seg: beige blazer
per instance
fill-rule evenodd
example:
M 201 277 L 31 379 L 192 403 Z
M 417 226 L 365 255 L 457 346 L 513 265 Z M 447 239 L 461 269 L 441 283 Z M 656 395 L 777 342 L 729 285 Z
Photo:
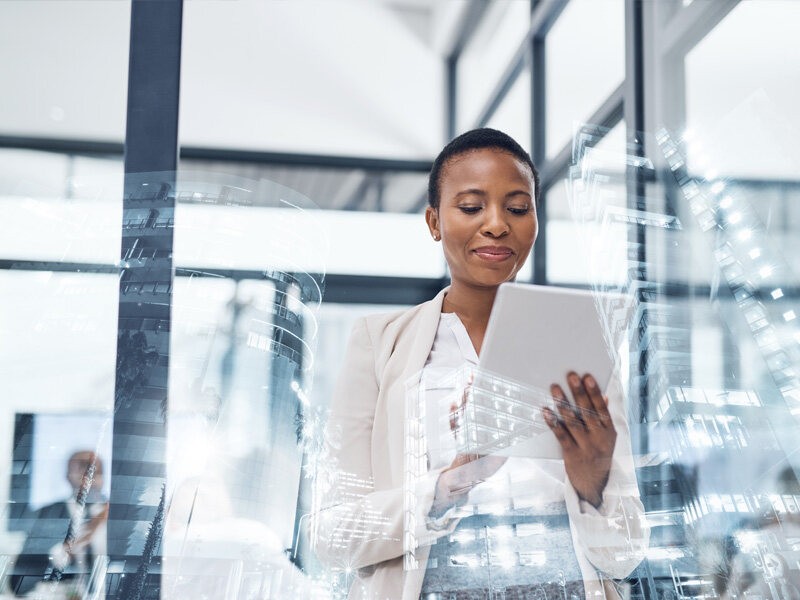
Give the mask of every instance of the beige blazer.
M 326 435 L 327 456 L 318 483 L 311 527 L 311 541 L 319 558 L 330 567 L 356 576 L 348 598 L 418 600 L 424 574 L 428 548 L 420 548 L 416 554 L 421 568 L 404 571 L 403 552 L 405 509 L 403 496 L 405 400 L 407 382 L 420 374 L 431 351 L 439 320 L 446 288 L 430 301 L 404 311 L 362 318 L 353 327 L 342 371 L 335 389 Z M 618 433 L 617 448 L 628 448 L 627 452 L 615 452 L 614 464 L 599 512 L 581 502 L 567 480 L 565 494 L 578 559 L 587 581 L 598 581 L 598 570 L 614 578 L 626 577 L 640 561 L 649 537 L 638 496 L 631 457 L 628 429 L 624 416 L 612 416 Z M 458 522 L 455 518 L 431 531 L 426 518 L 432 504 L 437 471 L 415 483 L 417 539 L 434 539 L 451 531 Z M 593 598 L 596 587 L 587 583 L 587 591 Z M 609 388 L 608 394 L 620 392 Z

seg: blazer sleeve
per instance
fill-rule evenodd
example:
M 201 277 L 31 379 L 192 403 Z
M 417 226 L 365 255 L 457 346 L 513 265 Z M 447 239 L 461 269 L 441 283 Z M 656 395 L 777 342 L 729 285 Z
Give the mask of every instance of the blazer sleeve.
M 629 429 L 622 401 L 624 397 L 619 379 L 615 376 L 610 383 L 607 393 L 612 402 L 610 411 L 617 435 L 608 482 L 604 490 L 602 504 L 596 509 L 590 504 L 580 499 L 567 477 L 565 484 L 565 499 L 572 529 L 575 546 L 592 565 L 604 575 L 616 579 L 627 577 L 642 560 L 648 547 L 650 533 L 643 506 L 640 500 L 633 459 Z
M 375 489 L 372 465 L 373 426 L 379 391 L 374 346 L 365 319 L 360 319 L 354 326 L 347 349 L 343 367 L 336 385 L 326 431 L 323 463 L 317 474 L 315 509 L 312 513 L 311 542 L 319 559 L 330 567 L 346 569 L 369 569 L 372 565 L 402 556 L 404 552 L 404 523 L 416 523 L 414 534 L 417 540 L 429 541 L 452 530 L 457 523 L 457 519 L 432 519 L 427 516 L 433 501 L 438 471 L 431 471 L 414 484 L 415 489 L 407 490 L 415 495 L 414 519 L 406 519 L 403 486 L 386 489 Z

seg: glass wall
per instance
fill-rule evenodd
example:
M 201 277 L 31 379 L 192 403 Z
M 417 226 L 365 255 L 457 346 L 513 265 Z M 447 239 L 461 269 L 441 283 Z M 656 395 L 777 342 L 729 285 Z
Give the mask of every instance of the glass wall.
M 640 402 L 642 450 L 662 456 L 661 465 L 640 470 L 640 486 L 649 515 L 680 514 L 678 522 L 665 520 L 653 527 L 648 561 L 640 567 L 642 589 L 698 597 L 791 597 L 797 591 L 797 570 L 784 557 L 794 549 L 791 529 L 797 485 L 794 436 L 797 345 L 794 329 L 794 269 L 783 255 L 791 256 L 791 242 L 782 243 L 783 219 L 774 220 L 776 197 L 790 199 L 795 183 L 776 169 L 775 151 L 782 161 L 797 162 L 797 154 L 781 140 L 779 129 L 792 126 L 782 106 L 800 96 L 800 86 L 769 82 L 771 70 L 752 78 L 743 67 L 779 55 L 790 70 L 793 53 L 782 50 L 786 38 L 778 24 L 765 35 L 757 34 L 759 18 L 792 20 L 794 7 L 782 2 L 694 3 L 671 7 L 651 6 L 644 19 L 652 19 L 657 39 L 644 63 L 644 132 L 637 133 L 646 165 L 637 175 L 636 213 L 641 219 L 627 237 L 637 242 L 637 270 L 630 283 L 647 290 L 640 304 L 639 341 L 631 356 L 642 365 L 641 379 L 633 383 Z M 650 477 L 671 491 L 649 496 L 641 479 Z M 760 49 L 748 52 L 739 41 L 757 35 Z M 782 565 L 778 571 L 769 571 L 770 555 Z

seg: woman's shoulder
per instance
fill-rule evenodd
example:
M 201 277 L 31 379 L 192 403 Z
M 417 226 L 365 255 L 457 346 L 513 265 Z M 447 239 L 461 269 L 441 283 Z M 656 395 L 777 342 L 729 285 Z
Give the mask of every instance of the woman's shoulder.
M 437 296 L 430 300 L 411 307 L 393 311 L 368 315 L 360 319 L 360 324 L 375 342 L 389 336 L 396 336 L 406 330 L 411 329 L 422 319 L 427 315 L 432 314 L 438 315 L 441 311 L 442 291 Z
M 381 329 L 392 324 L 405 319 L 409 316 L 415 314 L 420 308 L 422 304 L 411 307 L 390 311 L 370 314 L 361 318 L 368 329 Z

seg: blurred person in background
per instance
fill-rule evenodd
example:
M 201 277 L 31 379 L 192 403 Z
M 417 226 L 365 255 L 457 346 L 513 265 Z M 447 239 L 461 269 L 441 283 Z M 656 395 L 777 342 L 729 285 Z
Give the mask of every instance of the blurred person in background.
M 92 450 L 81 450 L 73 453 L 67 461 L 66 477 L 72 489 L 72 494 L 63 500 L 46 506 L 34 512 L 30 517 L 32 525 L 10 579 L 11 591 L 18 595 L 27 595 L 43 585 L 55 585 L 65 588 L 65 597 L 80 596 L 97 558 L 106 555 L 106 534 L 108 514 L 108 501 L 101 492 L 103 485 L 103 462 Z

